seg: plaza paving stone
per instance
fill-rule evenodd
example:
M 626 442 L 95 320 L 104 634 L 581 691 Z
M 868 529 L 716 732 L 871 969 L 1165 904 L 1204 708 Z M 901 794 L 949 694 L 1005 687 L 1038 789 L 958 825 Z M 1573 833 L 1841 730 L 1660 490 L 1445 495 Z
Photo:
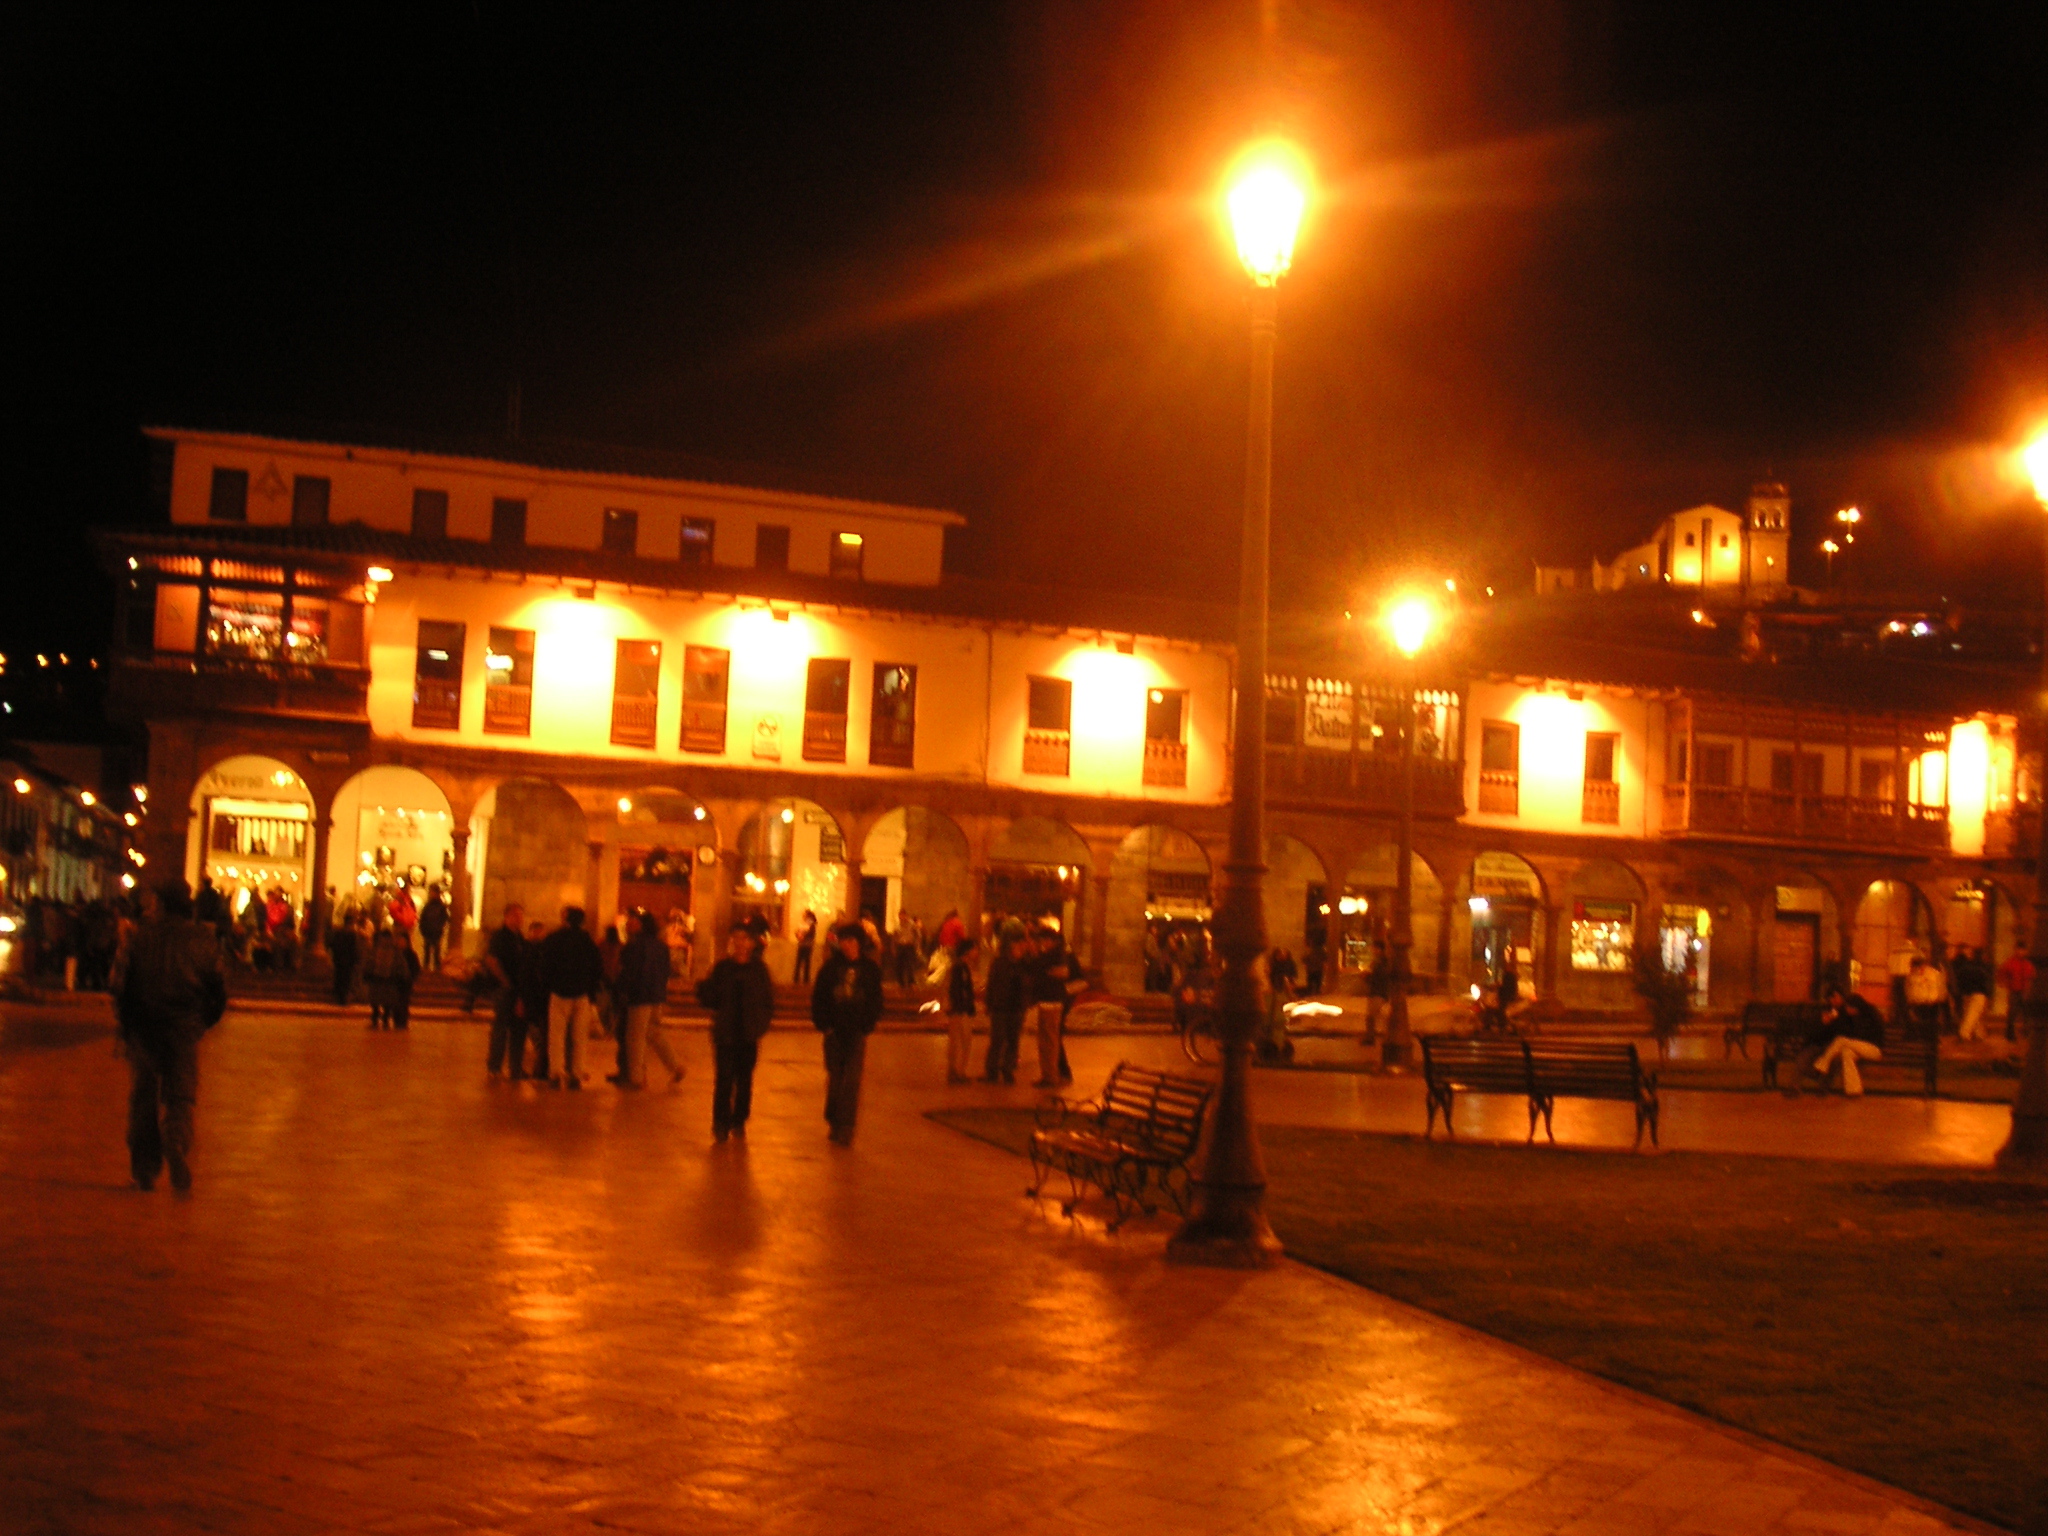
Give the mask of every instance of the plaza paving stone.
M 815 1036 L 793 1028 L 769 1036 L 747 1143 L 711 1145 L 706 1039 L 679 1032 L 691 1075 L 679 1091 L 555 1093 L 486 1081 L 479 1025 L 433 1022 L 390 1036 L 340 1018 L 232 1015 L 205 1047 L 194 1196 L 130 1191 L 120 1135 L 124 1071 L 104 1038 L 0 1049 L 0 1522 L 7 1532 L 987 1532 L 1916 1532 L 1976 1527 L 1900 1494 L 1610 1386 L 1292 1263 L 1253 1275 L 1164 1265 L 1164 1221 L 1110 1235 L 1022 1198 L 1023 1164 L 923 1118 L 938 1104 L 1030 1100 L 1026 1090 L 944 1089 L 937 1037 L 878 1038 L 858 1143 L 844 1151 L 825 1142 Z M 1412 1082 L 1333 1089 L 1311 1074 L 1259 1077 L 1276 1119 L 1401 1116 Z M 1156 1038 L 1076 1040 L 1073 1064 L 1085 1086 L 1119 1057 L 1171 1048 Z M 1837 1140 L 1874 1105 L 1832 1106 Z M 1959 1159 L 1968 1137 L 1927 1132 Z

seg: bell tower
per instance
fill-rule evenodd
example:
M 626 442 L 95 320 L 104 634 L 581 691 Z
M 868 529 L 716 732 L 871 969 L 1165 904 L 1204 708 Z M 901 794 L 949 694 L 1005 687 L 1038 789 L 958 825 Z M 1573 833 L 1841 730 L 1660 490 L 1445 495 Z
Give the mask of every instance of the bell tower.
M 1787 585 L 1789 581 L 1789 539 L 1790 497 L 1783 483 L 1765 480 L 1754 484 L 1748 497 L 1744 537 L 1746 558 L 1744 575 L 1745 585 L 1752 591 L 1767 591 Z

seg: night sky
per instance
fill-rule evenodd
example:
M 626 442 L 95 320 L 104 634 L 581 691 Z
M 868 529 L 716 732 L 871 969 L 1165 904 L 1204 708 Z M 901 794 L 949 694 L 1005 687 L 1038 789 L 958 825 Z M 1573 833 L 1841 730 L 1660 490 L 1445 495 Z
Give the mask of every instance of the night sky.
M 501 434 L 515 377 L 527 435 L 629 443 L 805 472 L 966 513 L 951 563 L 963 573 L 1218 595 L 1233 581 L 1247 355 L 1243 283 L 1213 214 L 1216 181 L 1235 146 L 1268 126 L 1294 133 L 1318 165 L 1324 192 L 1283 292 L 1276 457 L 1275 598 L 1341 608 L 1407 570 L 1444 569 L 1526 588 L 1531 560 L 1578 563 L 1636 540 L 1663 513 L 1707 499 L 1731 505 L 1766 470 L 1789 481 L 1804 572 L 1834 506 L 1859 501 L 1870 519 L 1848 579 L 1874 587 L 1926 582 L 1976 601 L 2038 603 L 2037 522 L 1996 452 L 2048 409 L 2048 12 L 2040 7 L 1534 3 L 1134 0 L 902 5 L 516 6 L 485 0 L 392 7 L 43 7 L 11 21 L 6 53 L 10 539 L 0 623 L 3 647 L 104 648 L 106 626 L 81 529 L 147 515 L 141 424 L 350 423 L 403 432 Z

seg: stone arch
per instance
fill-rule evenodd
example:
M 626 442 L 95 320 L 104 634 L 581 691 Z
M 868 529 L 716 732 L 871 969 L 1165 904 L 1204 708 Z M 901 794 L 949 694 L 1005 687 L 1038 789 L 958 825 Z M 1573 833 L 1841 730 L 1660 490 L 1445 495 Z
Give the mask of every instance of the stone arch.
M 902 806 L 886 812 L 870 825 L 861 849 L 864 914 L 874 916 L 881 927 L 892 933 L 906 913 L 919 919 L 927 935 L 935 935 L 948 912 L 959 914 L 965 922 L 973 902 L 971 859 L 966 833 L 948 815 L 920 806 Z M 881 896 L 880 911 L 870 911 L 869 893 Z
M 529 920 L 554 926 L 566 906 L 589 907 L 589 823 L 583 809 L 568 791 L 550 780 L 518 776 L 499 782 L 479 799 L 471 818 L 468 860 L 475 910 L 485 928 L 498 926 L 508 905 L 523 907 Z
M 1451 903 L 1450 984 L 1459 989 L 1493 984 L 1511 954 L 1518 970 L 1523 996 L 1529 996 L 1539 981 L 1538 967 L 1549 946 L 1549 893 L 1540 872 L 1521 856 L 1501 850 L 1481 851 L 1460 877 Z
M 619 914 L 648 910 L 667 921 L 695 913 L 715 891 L 717 828 L 709 808 L 688 793 L 669 785 L 653 785 L 614 796 L 603 828 L 605 848 L 602 872 L 606 910 Z
M 1068 824 L 1055 818 L 1032 816 L 1007 822 L 990 841 L 982 904 L 985 918 L 1055 919 L 1077 948 L 1081 947 L 1089 877 L 1093 869 L 1093 858 L 1086 840 Z
M 453 815 L 447 795 L 434 779 L 414 767 L 386 764 L 367 767 L 343 782 L 330 803 L 325 889 L 335 900 L 367 900 L 402 883 L 409 888 L 416 903 L 425 899 L 426 888 L 437 885 L 451 900 L 455 864 Z
M 1295 959 L 1298 970 L 1304 969 L 1307 954 L 1325 949 L 1331 903 L 1327 869 L 1319 853 L 1301 840 L 1284 833 L 1270 833 L 1266 840 L 1267 873 L 1264 884 L 1264 908 L 1270 948 L 1287 950 Z
M 1361 973 L 1370 968 L 1374 943 L 1385 943 L 1391 934 L 1397 888 L 1399 849 L 1396 843 L 1382 843 L 1361 851 L 1345 874 L 1342 891 L 1335 904 L 1341 939 L 1339 971 Z M 1440 875 L 1421 852 L 1410 849 L 1410 974 L 1420 979 L 1440 976 L 1444 954 L 1444 890 Z
M 1925 956 L 1937 936 L 1934 913 L 1924 894 L 1908 880 L 1879 878 L 1862 889 L 1856 905 L 1852 935 L 1852 980 L 1858 991 L 1883 1010 L 1891 1007 L 1890 959 L 1893 951 L 1906 943 Z
M 1813 998 L 1824 977 L 1838 974 L 1843 962 L 1841 904 L 1831 883 L 1807 869 L 1780 870 L 1773 893 L 1769 941 L 1760 945 L 1760 982 L 1765 995 L 1776 1001 L 1798 1001 Z
M 1753 964 L 1757 957 L 1754 913 L 1751 898 L 1735 875 L 1714 865 L 1682 869 L 1666 880 L 1656 937 L 1662 961 L 1668 970 L 1686 972 L 1694 981 L 1693 1003 L 1696 1008 L 1732 1012 L 1753 995 Z
M 1193 837 L 1170 825 L 1148 823 L 1136 827 L 1123 838 L 1112 857 L 1107 889 L 1102 985 L 1125 996 L 1157 987 L 1159 965 L 1148 961 L 1148 951 L 1163 955 L 1174 933 L 1190 934 L 1205 944 L 1212 907 L 1212 871 L 1208 855 Z
M 805 798 L 781 798 L 764 803 L 739 827 L 731 869 L 731 913 L 734 923 L 755 919 L 767 927 L 767 961 L 776 976 L 794 975 L 796 941 L 806 911 L 813 915 L 821 933 L 857 911 L 858 893 L 849 889 L 845 836 L 840 822 L 821 804 Z
M 1645 938 L 1649 921 L 1646 884 L 1631 867 L 1615 859 L 1597 858 L 1580 862 L 1566 878 L 1562 914 L 1564 944 L 1557 984 L 1559 1001 L 1571 1006 L 1617 1011 L 1631 1010 L 1635 1007 L 1634 968 L 1636 948 Z
M 283 889 L 300 917 L 315 889 L 315 800 L 304 779 L 288 765 L 268 756 L 241 753 L 218 761 L 198 777 L 190 796 L 185 876 L 195 890 L 202 879 L 212 880 L 237 915 L 258 892 Z

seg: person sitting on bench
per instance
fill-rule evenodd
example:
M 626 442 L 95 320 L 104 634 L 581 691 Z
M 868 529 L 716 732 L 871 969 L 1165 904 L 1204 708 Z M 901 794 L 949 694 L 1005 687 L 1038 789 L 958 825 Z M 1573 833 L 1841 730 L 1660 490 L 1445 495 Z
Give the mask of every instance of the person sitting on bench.
M 1846 994 L 1837 986 L 1826 991 L 1820 1023 L 1800 1058 L 1791 1085 L 1784 1091 L 1794 1095 L 1808 1070 L 1820 1076 L 1824 1085 L 1828 1074 L 1839 1064 L 1844 1097 L 1862 1096 L 1860 1062 L 1877 1060 L 1882 1056 L 1883 1020 L 1874 1007 L 1857 993 Z

